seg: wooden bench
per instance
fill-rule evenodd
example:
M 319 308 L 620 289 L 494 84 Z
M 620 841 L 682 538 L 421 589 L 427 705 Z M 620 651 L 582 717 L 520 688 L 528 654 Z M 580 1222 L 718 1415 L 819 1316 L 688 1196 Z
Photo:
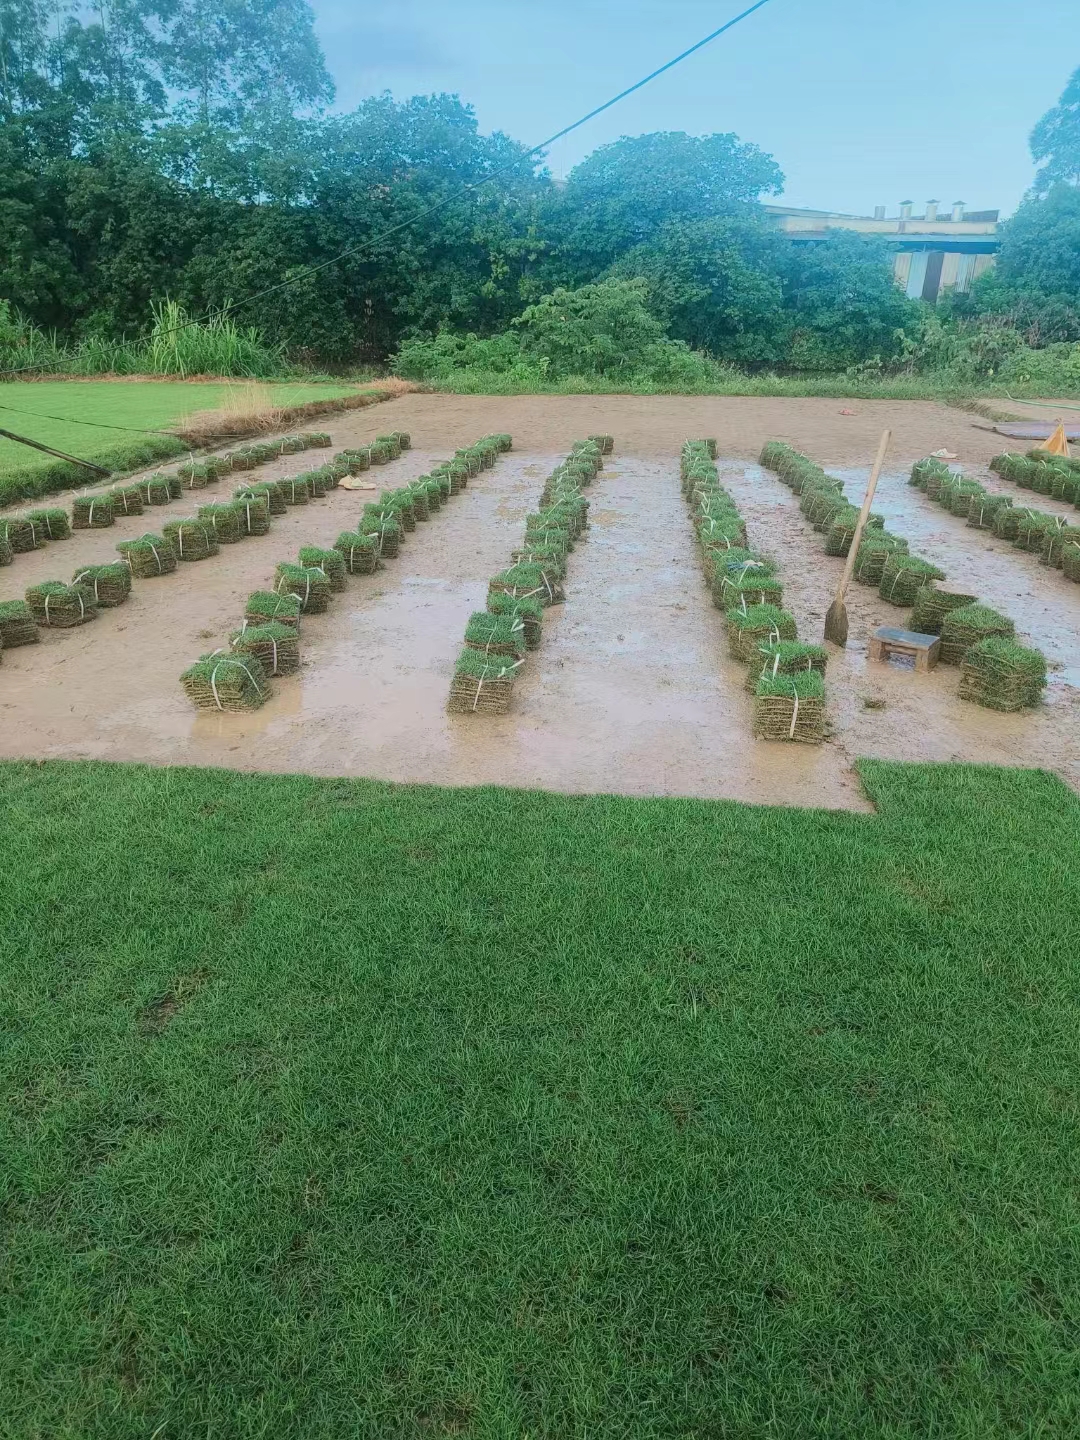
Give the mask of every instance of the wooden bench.
M 916 671 L 929 671 L 936 666 L 940 658 L 941 644 L 940 637 L 891 627 L 880 627 L 874 633 L 869 646 L 869 659 L 879 661 L 886 661 L 895 656 L 910 656 L 913 660 Z

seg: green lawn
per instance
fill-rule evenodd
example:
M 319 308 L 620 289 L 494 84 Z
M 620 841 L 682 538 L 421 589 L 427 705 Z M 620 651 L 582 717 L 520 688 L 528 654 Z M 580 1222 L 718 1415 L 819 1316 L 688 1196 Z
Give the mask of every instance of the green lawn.
M 179 452 L 184 448 L 171 437 L 140 436 L 120 427 L 152 430 L 169 427 L 187 415 L 219 406 L 229 389 L 242 388 L 243 382 L 192 383 L 170 382 L 55 381 L 38 383 L 0 382 L 0 426 L 73 455 L 117 469 L 131 468 Z M 0 504 L 12 497 L 7 492 L 15 485 L 37 487 L 36 494 L 55 487 L 47 480 L 61 469 L 49 456 L 0 437 Z M 275 403 L 296 405 L 349 393 L 356 387 L 345 385 L 284 383 L 271 386 Z M 86 471 L 77 480 L 66 473 L 72 467 L 63 467 L 62 483 L 93 483 L 94 477 Z
M 0 891 L 0 1215 L 0 1434 L 13 1440 L 420 1437 L 909 1437 L 1071 1436 L 1080 1433 L 1080 802 L 1042 772 L 863 763 L 877 816 L 672 800 L 634 800 L 73 764 L 0 766 L 5 882 Z

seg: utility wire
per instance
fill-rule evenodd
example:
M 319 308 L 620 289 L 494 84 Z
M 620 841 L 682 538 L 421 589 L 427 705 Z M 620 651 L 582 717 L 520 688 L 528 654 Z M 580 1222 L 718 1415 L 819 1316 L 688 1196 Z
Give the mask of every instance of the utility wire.
M 237 309 L 288 288 L 332 266 L 372 248 L 444 208 L 461 194 L 469 193 L 515 172 L 520 161 L 537 155 L 667 72 L 713 42 L 767 4 L 770 0 L 757 0 L 752 5 L 652 72 L 527 151 L 513 163 L 479 181 L 468 182 L 412 216 L 322 262 L 308 266 L 285 280 L 238 301 L 232 302 L 219 311 L 213 311 L 156 333 L 160 338 L 203 323 L 212 318 L 222 319 Z M 26 371 L 5 371 L 6 376 Z M 25 370 L 34 370 L 42 367 L 29 366 Z

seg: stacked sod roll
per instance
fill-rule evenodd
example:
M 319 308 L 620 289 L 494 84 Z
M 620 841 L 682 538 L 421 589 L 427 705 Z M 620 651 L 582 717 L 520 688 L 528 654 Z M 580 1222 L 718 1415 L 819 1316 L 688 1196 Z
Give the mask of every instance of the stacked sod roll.
M 354 528 L 342 532 L 332 547 L 301 545 L 296 558 L 277 563 L 271 588 L 253 592 L 247 600 L 239 628 L 231 632 L 228 647 L 204 655 L 181 675 L 181 685 L 196 708 L 224 711 L 257 709 L 270 697 L 272 680 L 295 674 L 301 667 L 300 630 L 302 617 L 327 613 L 334 597 L 347 589 L 349 575 L 372 574 L 384 561 L 396 557 L 406 534 L 436 514 L 454 491 L 450 476 L 452 467 L 474 475 L 511 447 L 510 436 L 487 436 L 461 452 L 451 462 L 399 488 L 383 490 L 377 503 L 364 506 Z M 214 543 L 229 543 L 269 529 L 271 515 L 324 498 L 349 473 L 391 460 L 410 448 L 411 436 L 398 430 L 360 451 L 344 452 L 322 467 L 282 480 L 248 483 L 238 489 L 231 504 L 202 506 L 199 523 L 214 530 Z
M 746 687 L 754 696 L 754 732 L 759 738 L 818 744 L 824 739 L 826 648 L 798 641 L 795 617 L 783 607 L 783 587 L 773 560 L 749 547 L 745 523 L 729 493 L 721 486 L 715 460 L 716 440 L 686 440 L 680 456 L 681 489 L 689 506 L 701 553 L 703 574 L 712 591 L 714 604 L 724 611 L 730 655 L 747 666 Z
M 965 478 L 932 456 L 915 464 L 910 482 L 973 528 L 990 530 L 996 537 L 1010 541 L 1015 548 L 1037 555 L 1042 565 L 1061 570 L 1066 579 L 1073 579 L 1073 566 L 1065 566 L 1066 546 L 1080 544 L 1080 525 L 1072 523 L 1067 515 L 1016 504 L 1012 496 L 989 493 L 977 480 Z M 1080 462 L 1036 451 L 1024 456 L 1003 453 L 990 462 L 990 468 L 1006 479 L 1040 494 L 1067 501 L 1075 501 L 1080 483 Z
M 588 501 L 584 493 L 603 468 L 603 455 L 613 447 L 612 437 L 596 437 L 575 443 L 568 457 L 548 476 L 536 511 L 528 515 L 521 545 L 512 552 L 510 566 L 490 579 L 486 610 L 473 613 L 466 625 L 463 647 L 456 661 L 446 708 L 453 714 L 503 714 L 509 709 L 516 679 L 529 651 L 540 646 L 544 608 L 563 601 L 567 559 L 576 542 L 584 538 L 588 528 Z M 508 436 L 489 437 L 497 443 L 509 442 Z

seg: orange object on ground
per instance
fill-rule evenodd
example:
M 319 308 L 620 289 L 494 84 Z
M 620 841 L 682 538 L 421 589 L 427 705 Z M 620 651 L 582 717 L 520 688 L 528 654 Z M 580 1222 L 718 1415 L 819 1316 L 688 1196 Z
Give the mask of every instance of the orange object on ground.
M 1058 425 L 1047 441 L 1039 447 L 1050 453 L 1068 458 L 1071 454 L 1065 430 L 1064 423 L 1059 421 Z

